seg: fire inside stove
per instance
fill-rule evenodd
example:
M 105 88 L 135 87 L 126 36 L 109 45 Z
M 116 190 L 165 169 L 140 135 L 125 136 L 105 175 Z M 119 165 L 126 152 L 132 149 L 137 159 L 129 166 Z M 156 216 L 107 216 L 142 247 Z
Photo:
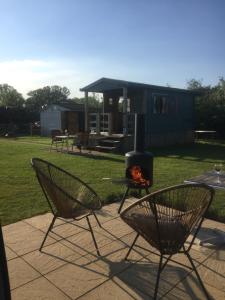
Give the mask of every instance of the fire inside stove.
M 150 181 L 146 175 L 144 174 L 146 173 L 140 166 L 136 165 L 132 166 L 128 169 L 128 178 L 130 178 L 131 179 L 133 184 L 145 187 L 150 186 Z

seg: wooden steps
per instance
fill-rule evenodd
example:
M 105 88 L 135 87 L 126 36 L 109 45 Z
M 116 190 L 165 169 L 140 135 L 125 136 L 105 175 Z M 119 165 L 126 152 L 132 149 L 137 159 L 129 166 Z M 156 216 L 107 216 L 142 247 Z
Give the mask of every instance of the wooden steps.
M 117 152 L 119 150 L 121 142 L 119 138 L 106 137 L 105 139 L 99 140 L 99 145 L 98 145 L 94 148 L 99 151 L 112 152 Z

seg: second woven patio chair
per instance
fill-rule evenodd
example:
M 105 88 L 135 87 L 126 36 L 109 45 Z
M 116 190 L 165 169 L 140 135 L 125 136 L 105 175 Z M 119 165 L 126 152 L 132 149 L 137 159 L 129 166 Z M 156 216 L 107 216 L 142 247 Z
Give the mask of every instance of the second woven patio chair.
M 194 271 L 207 298 L 210 299 L 197 270 L 189 253 L 198 232 L 203 221 L 205 214 L 211 203 L 214 195 L 214 190 L 203 184 L 182 184 L 176 186 L 170 187 L 153 193 L 146 196 L 132 204 L 121 213 L 121 218 L 131 227 L 137 232 L 137 234 L 125 258 L 127 259 L 139 236 L 142 236 L 152 247 L 158 249 L 160 257 L 155 288 L 154 295 L 154 299 L 157 299 L 158 290 L 160 275 L 168 262 L 174 254 L 181 253 L 186 255 L 191 265 L 190 269 Z M 185 243 L 191 232 L 193 235 L 189 245 L 185 247 Z M 162 259 L 165 259 L 164 264 Z
M 102 227 L 95 213 L 95 210 L 99 210 L 102 205 L 100 199 L 94 190 L 77 177 L 47 161 L 37 158 L 32 158 L 31 163 L 36 173 L 37 178 L 53 214 L 53 218 L 42 243 L 39 250 L 41 251 L 44 244 L 49 233 L 52 229 L 57 218 L 63 220 L 67 223 L 74 225 L 73 220 L 78 221 L 85 218 L 87 221 L 88 227 L 92 237 L 98 255 L 100 255 L 95 237 L 91 225 L 89 218 L 90 216 L 94 216 L 99 226 Z

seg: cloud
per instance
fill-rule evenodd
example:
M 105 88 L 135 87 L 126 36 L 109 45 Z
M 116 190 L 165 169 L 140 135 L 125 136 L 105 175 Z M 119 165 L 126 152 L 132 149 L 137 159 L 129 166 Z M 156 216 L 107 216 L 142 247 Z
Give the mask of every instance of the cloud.
M 0 61 L 0 84 L 5 83 L 11 85 L 15 88 L 26 97 L 26 94 L 31 90 L 37 89 L 47 85 L 54 85 L 67 86 L 71 91 L 71 96 L 82 96 L 79 92 L 79 88 L 83 86 L 82 80 L 80 76 L 79 70 L 76 70 L 75 64 L 70 62 L 56 61 L 34 60 L 27 59 L 27 60 Z

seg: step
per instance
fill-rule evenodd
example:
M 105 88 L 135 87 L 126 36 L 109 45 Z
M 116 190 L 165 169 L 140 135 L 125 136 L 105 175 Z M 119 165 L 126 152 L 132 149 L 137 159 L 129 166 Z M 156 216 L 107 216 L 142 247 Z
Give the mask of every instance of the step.
M 95 147 L 96 150 L 101 150 L 112 151 L 118 148 L 116 147 L 102 146 L 98 145 L 96 146 Z
M 105 139 L 106 140 L 102 140 L 99 142 L 111 144 L 116 144 L 121 142 L 117 140 Z

